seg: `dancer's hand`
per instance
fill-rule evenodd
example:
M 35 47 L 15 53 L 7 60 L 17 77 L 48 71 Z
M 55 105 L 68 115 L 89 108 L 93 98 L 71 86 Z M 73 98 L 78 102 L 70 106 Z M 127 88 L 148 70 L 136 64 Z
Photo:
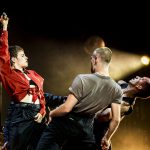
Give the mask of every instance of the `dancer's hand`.
M 2 149 L 3 150 L 7 150 L 8 141 L 7 141 L 3 144 Z
M 49 117 L 47 121 L 47 126 L 52 120 L 51 111 L 50 113 L 49 111 Z
M 108 150 L 110 146 L 111 142 L 104 137 L 101 142 L 101 144 L 102 150 Z
M 38 114 L 34 117 L 35 119 L 34 120 L 39 123 L 41 123 L 43 118 L 43 117 L 40 113 L 36 113 Z
M 7 13 L 3 13 L 0 18 L 0 21 L 3 27 L 3 30 L 7 30 L 8 23 L 9 19 L 6 14 Z

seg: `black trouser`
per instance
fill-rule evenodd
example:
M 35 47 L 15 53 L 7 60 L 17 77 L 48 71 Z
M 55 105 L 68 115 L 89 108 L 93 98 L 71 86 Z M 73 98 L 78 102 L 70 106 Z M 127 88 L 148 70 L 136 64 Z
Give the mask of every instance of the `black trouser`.
M 16 104 L 11 104 L 8 110 L 9 111 L 8 114 L 5 124 L 4 129 L 4 137 L 5 135 L 8 137 L 6 137 L 8 141 L 8 150 L 27 150 L 29 146 L 35 149 L 35 146 L 37 145 L 34 145 L 38 139 L 39 137 L 40 139 L 40 135 L 44 127 L 44 124 L 41 123 L 41 124 L 35 122 L 34 120 L 34 116 L 38 113 L 40 109 L 40 105 L 31 104 L 23 103 L 18 103 Z M 32 147 L 31 145 L 30 143 L 32 143 Z M 37 131 L 39 132 L 36 132 Z
M 99 121 L 95 119 L 94 122 L 93 126 L 94 130 L 93 130 L 95 137 L 97 150 L 102 150 L 101 145 L 101 141 L 103 137 L 107 131 L 109 127 L 109 123 L 111 122 L 107 121 L 109 122 L 99 122 Z M 113 149 L 111 147 L 113 146 L 110 146 L 108 150 L 109 150 Z
M 101 145 L 101 141 L 103 137 L 107 131 L 109 127 L 109 122 L 99 122 L 98 120 L 94 119 L 93 130 L 95 138 L 96 144 L 96 150 L 102 150 Z M 76 139 L 77 140 L 71 139 L 69 139 L 69 140 L 65 142 L 62 148 L 62 150 L 78 150 L 82 148 L 80 148 L 81 146 L 81 142 Z M 110 145 L 109 150 L 110 150 L 112 149 Z
M 72 139 L 77 140 L 81 142 L 82 148 L 84 150 L 94 150 L 95 148 L 95 141 L 93 133 L 93 118 L 75 116 L 75 115 L 70 114 L 68 115 L 63 117 L 59 117 L 53 118 L 52 122 L 50 123 L 44 131 L 39 142 L 38 147 L 37 145 L 37 150 L 60 150 L 62 146 L 62 142 L 63 144 L 65 140 Z
M 3 131 L 4 139 L 4 143 L 7 142 L 8 142 L 9 138 L 9 131 L 11 119 L 11 116 L 13 111 L 13 107 L 10 105 L 8 108 L 7 112 L 7 116 L 4 123 Z

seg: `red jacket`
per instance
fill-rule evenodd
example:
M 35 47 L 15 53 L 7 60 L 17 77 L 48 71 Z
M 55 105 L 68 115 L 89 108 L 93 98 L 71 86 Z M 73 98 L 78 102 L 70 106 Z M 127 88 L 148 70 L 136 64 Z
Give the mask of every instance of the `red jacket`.
M 30 88 L 29 82 L 20 70 L 14 69 L 11 68 L 10 61 L 10 57 L 8 49 L 8 32 L 6 31 L 2 31 L 2 33 L 0 37 L 0 78 L 2 82 L 3 86 L 6 90 L 8 94 L 13 98 L 11 99 L 16 101 L 14 102 L 20 102 L 30 91 L 29 92 Z M 45 100 L 43 90 L 43 85 L 44 79 L 38 74 L 35 71 L 31 70 L 26 70 L 27 74 L 28 77 L 35 82 L 38 87 L 38 89 L 37 93 L 39 97 L 40 101 L 41 108 L 40 112 L 42 115 L 45 114 Z

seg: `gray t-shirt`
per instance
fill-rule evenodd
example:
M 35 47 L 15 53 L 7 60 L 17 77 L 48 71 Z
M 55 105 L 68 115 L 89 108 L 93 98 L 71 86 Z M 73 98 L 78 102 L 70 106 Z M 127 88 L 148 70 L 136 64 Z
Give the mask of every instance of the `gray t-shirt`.
M 120 104 L 122 99 L 122 92 L 120 86 L 111 78 L 107 76 L 103 76 L 95 73 L 96 74 L 83 74 L 77 75 L 72 84 L 70 88 L 69 86 L 69 91 L 74 94 L 77 99 L 78 99 L 78 103 L 75 106 L 73 110 L 73 112 L 87 115 L 93 115 L 97 112 L 104 109 L 105 108 L 112 103 L 116 103 Z

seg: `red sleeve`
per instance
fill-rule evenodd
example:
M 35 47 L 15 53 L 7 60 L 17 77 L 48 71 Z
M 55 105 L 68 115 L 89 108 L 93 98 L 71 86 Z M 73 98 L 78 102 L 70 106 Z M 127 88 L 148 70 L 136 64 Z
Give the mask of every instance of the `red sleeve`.
M 1 34 L 0 39 L 0 65 L 2 65 L 8 61 L 10 61 L 10 57 L 8 49 L 8 32 L 7 31 L 3 31 Z
M 8 49 L 8 32 L 6 31 L 2 31 L 1 35 L 0 36 L 0 64 L 1 72 L 8 73 L 10 70 L 10 55 Z
M 42 96 L 40 100 L 41 110 L 40 109 L 40 114 L 43 116 L 45 116 L 46 112 L 45 106 L 46 102 L 45 104 L 45 98 L 43 92 L 41 92 L 41 96 Z

